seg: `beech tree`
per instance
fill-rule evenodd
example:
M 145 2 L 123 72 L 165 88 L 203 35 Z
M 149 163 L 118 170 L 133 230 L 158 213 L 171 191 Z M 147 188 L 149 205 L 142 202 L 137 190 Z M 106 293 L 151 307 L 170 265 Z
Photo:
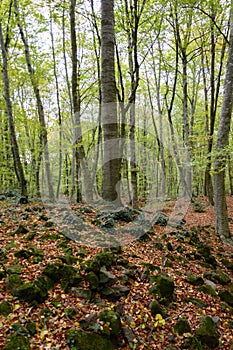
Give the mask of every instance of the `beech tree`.
M 114 18 L 114 0 L 101 0 L 101 48 L 102 52 L 101 65 L 102 100 L 102 117 L 104 140 L 103 178 L 103 199 L 110 202 L 116 201 L 120 202 L 120 188 L 119 186 L 120 176 L 121 158 L 119 146 L 118 129 L 117 114 L 116 93 L 115 70 L 115 57 L 114 53 L 115 49 Z
M 216 222 L 216 233 L 223 239 L 227 239 L 232 236 L 229 227 L 227 208 L 226 197 L 225 177 L 227 160 L 228 160 L 228 152 L 227 148 L 229 144 L 229 137 L 233 105 L 233 1 L 231 1 L 231 12 L 230 33 L 228 55 L 224 87 L 223 99 L 218 130 L 217 140 L 215 147 L 214 172 L 214 202 Z

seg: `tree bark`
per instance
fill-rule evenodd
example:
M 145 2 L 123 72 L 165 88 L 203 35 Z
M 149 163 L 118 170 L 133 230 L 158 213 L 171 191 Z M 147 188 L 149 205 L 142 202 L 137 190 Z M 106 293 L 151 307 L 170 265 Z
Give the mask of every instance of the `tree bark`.
M 52 182 L 52 179 L 50 165 L 50 160 L 48 144 L 48 138 L 46 125 L 44 111 L 39 88 L 37 84 L 36 80 L 34 76 L 34 70 L 32 67 L 30 52 L 29 45 L 22 26 L 21 23 L 18 6 L 17 0 L 14 0 L 14 7 L 17 23 L 22 41 L 24 46 L 25 56 L 28 71 L 35 96 L 37 104 L 37 108 L 41 127 L 41 135 L 43 142 L 43 147 L 45 164 L 46 176 L 48 188 L 48 193 L 50 201 L 54 201 L 55 199 Z
M 226 239 L 231 237 L 228 220 L 226 197 L 225 182 L 225 173 L 227 158 L 227 147 L 229 143 L 229 137 L 232 111 L 233 107 L 233 1 L 231 1 L 231 11 L 230 34 L 228 56 L 224 86 L 223 102 L 222 103 L 217 139 L 215 147 L 215 151 L 216 155 L 214 161 L 214 202 L 216 226 L 216 232 L 220 237 L 222 239 Z
M 27 188 L 27 184 L 23 168 L 20 157 L 18 145 L 16 135 L 14 122 L 12 108 L 12 104 L 10 94 L 10 87 L 8 74 L 7 59 L 7 54 L 3 36 L 2 25 L 0 21 L 0 42 L 2 54 L 2 69 L 3 73 L 4 93 L 4 98 L 5 98 L 8 117 L 9 128 L 10 132 L 12 149 L 13 156 L 15 167 L 16 175 L 20 184 L 21 191 L 21 195 L 27 199 L 28 197 Z
M 120 179 L 121 157 L 119 144 L 117 115 L 116 94 L 115 69 L 115 59 L 114 50 L 115 44 L 114 21 L 114 0 L 101 0 L 101 48 L 102 52 L 101 69 L 102 95 L 102 118 L 104 138 L 103 182 L 103 199 L 110 202 L 121 203 L 120 186 Z

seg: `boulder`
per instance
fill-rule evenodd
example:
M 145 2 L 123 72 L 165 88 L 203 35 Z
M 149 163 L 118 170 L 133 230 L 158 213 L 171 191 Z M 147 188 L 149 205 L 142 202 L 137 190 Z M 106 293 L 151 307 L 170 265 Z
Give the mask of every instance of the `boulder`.
M 15 334 L 11 336 L 9 341 L 3 348 L 3 350 L 30 350 L 30 344 L 28 338 L 20 334 Z
M 105 330 L 104 328 L 104 331 L 107 335 L 109 330 L 110 331 L 110 335 L 116 336 L 120 333 L 122 328 L 121 321 L 119 313 L 115 312 L 116 311 L 106 309 L 100 312 L 98 317 L 100 321 L 103 321 L 106 326 L 107 324 L 107 329 Z
M 85 280 L 89 283 L 90 289 L 95 290 L 97 290 L 99 285 L 99 279 L 97 275 L 92 271 L 91 271 L 85 276 Z
M 207 346 L 211 349 L 217 348 L 219 345 L 219 335 L 217 331 L 216 330 L 215 325 L 211 317 L 209 316 L 205 316 L 201 319 L 200 324 L 199 328 L 195 331 L 195 333 L 197 338 L 202 344 Z
M 163 308 L 161 306 L 158 301 L 154 300 L 156 301 L 152 301 L 149 305 L 149 308 L 151 312 L 152 315 L 155 316 L 157 315 L 155 314 L 159 314 L 163 316 L 163 317 L 165 316 L 165 312 Z
M 187 279 L 187 282 L 193 285 L 195 285 L 195 286 L 204 284 L 204 281 L 202 277 L 197 275 L 195 275 L 188 273 L 187 276 L 186 281 Z
M 221 271 L 222 270 L 216 270 L 212 271 L 208 271 L 204 273 L 204 277 L 214 282 L 214 283 L 218 283 L 222 285 L 225 285 L 231 282 L 231 280 L 229 276 Z
M 66 340 L 68 345 L 71 349 L 88 350 L 114 350 L 114 347 L 112 342 L 107 338 L 99 334 L 86 332 L 82 330 L 81 330 L 72 329 L 67 332 Z
M 174 331 L 180 335 L 181 335 L 185 333 L 189 333 L 191 330 L 188 320 L 186 318 L 182 318 L 178 320 L 174 326 Z
M 3 317 L 7 317 L 12 311 L 12 308 L 10 304 L 8 302 L 4 301 L 0 303 L 0 315 L 5 316 Z
M 174 282 L 170 277 L 162 275 L 159 275 L 156 281 L 156 285 L 154 289 L 153 289 L 151 293 L 155 295 L 157 291 L 158 296 L 162 298 L 169 298 L 173 296 L 174 290 L 175 287 Z
M 233 293 L 232 293 L 229 291 L 225 289 L 224 289 L 220 291 L 219 294 L 220 299 L 232 307 L 233 307 Z

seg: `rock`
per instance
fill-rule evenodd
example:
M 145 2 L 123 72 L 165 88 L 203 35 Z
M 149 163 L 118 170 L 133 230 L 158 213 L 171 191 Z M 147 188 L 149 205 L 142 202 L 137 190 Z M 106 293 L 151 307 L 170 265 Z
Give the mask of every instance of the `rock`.
M 166 226 L 168 222 L 169 219 L 167 215 L 164 213 L 160 211 L 157 211 L 153 219 L 153 224 L 156 224 L 160 226 Z
M 98 315 L 95 313 L 93 313 L 91 314 L 86 317 L 79 320 L 80 327 L 85 330 L 93 330 L 93 329 L 97 323 L 98 321 Z
M 35 281 L 26 283 L 20 286 L 17 290 L 15 294 L 18 298 L 22 300 L 30 303 L 35 301 L 38 303 L 43 303 L 46 298 L 48 294 L 49 289 L 51 289 L 54 285 L 52 280 L 51 280 L 47 277 L 43 276 L 39 276 Z
M 149 305 L 149 308 L 151 312 L 152 315 L 155 316 L 157 315 L 155 314 L 159 314 L 163 316 L 163 317 L 165 316 L 165 312 L 163 308 L 161 306 L 158 301 L 154 300 L 156 301 L 152 301 Z
M 89 289 L 80 288 L 72 287 L 71 289 L 71 293 L 72 292 L 79 296 L 78 297 L 82 298 L 86 300 L 91 300 L 93 292 Z
M 169 298 L 173 296 L 174 290 L 175 287 L 174 282 L 170 277 L 162 275 L 159 275 L 156 282 L 156 288 L 159 293 L 159 296 L 163 298 Z
M 25 234 L 29 232 L 29 231 L 26 227 L 21 224 L 19 224 L 19 225 L 15 231 L 14 231 L 12 235 Z
M 116 276 L 111 273 L 104 268 L 106 267 L 102 267 L 100 270 L 99 275 L 99 283 L 102 284 L 106 284 L 110 285 L 114 283 L 117 279 Z
M 131 290 L 127 287 L 119 285 L 116 285 L 111 287 L 107 286 L 103 288 L 102 287 L 101 293 L 100 291 L 102 297 L 107 299 L 110 300 L 115 301 L 122 297 L 122 296 L 126 296 L 130 291 Z
M 209 316 L 205 316 L 201 319 L 199 328 L 195 331 L 196 336 L 200 342 L 204 345 L 206 345 L 211 349 L 215 348 L 219 346 L 219 335 L 216 330 L 214 323 L 211 317 Z
M 195 275 L 188 273 L 187 276 L 186 280 L 188 280 L 186 281 L 193 285 L 195 285 L 195 286 L 204 284 L 204 281 L 202 277 L 197 275 Z
M 114 260 L 114 255 L 110 252 L 103 252 L 96 254 L 95 258 L 93 259 L 99 263 L 100 267 L 105 266 L 106 268 L 111 266 L 113 264 Z
M 213 282 L 209 280 L 205 280 L 204 282 L 206 283 L 204 284 L 210 286 L 215 292 L 217 289 L 217 285 Z
M 64 311 L 65 315 L 70 319 L 74 318 L 77 314 L 77 312 L 76 308 L 72 308 L 74 307 L 70 308 L 66 308 Z
M 200 308 L 207 308 L 208 306 L 208 304 L 207 304 L 200 299 L 196 298 L 189 297 L 185 297 L 184 300 L 186 302 L 190 302 L 194 305 L 195 305 Z
M 9 266 L 5 266 L 5 268 L 6 272 L 10 275 L 11 274 L 21 274 L 22 272 L 22 266 L 20 265 L 7 265 Z
M 100 263 L 97 261 L 93 259 L 94 260 L 90 260 L 84 261 L 81 265 L 82 269 L 86 272 L 90 272 L 92 271 L 96 273 L 99 273 L 100 269 Z
M 206 272 L 204 273 L 204 277 L 216 283 L 218 283 L 222 285 L 225 285 L 231 282 L 231 280 L 229 276 L 221 271 L 222 270 L 216 270 L 214 271 Z
M 42 273 L 44 275 L 48 277 L 55 283 L 56 283 L 62 279 L 64 280 L 68 280 L 68 281 L 75 277 L 77 275 L 77 271 L 76 270 L 73 266 L 60 263 L 55 263 L 53 264 L 49 263 L 44 269 Z
M 0 303 L 0 315 L 5 316 L 3 317 L 7 317 L 12 311 L 12 308 L 10 304 L 8 302 L 4 301 Z
M 28 338 L 20 334 L 15 334 L 11 336 L 9 342 L 4 346 L 3 350 L 30 350 L 30 344 Z
M 66 340 L 68 345 L 71 349 L 88 350 L 114 350 L 114 347 L 111 341 L 107 338 L 98 334 L 86 332 L 82 330 L 81 330 L 72 329 L 67 332 Z
M 230 261 L 230 260 L 223 258 L 221 261 L 225 267 L 226 267 L 233 272 L 233 262 Z
M 6 273 L 4 270 L 0 270 L 0 280 L 1 280 L 5 277 Z
M 232 307 L 233 307 L 233 293 L 232 293 L 225 289 L 221 290 L 218 294 L 221 300 L 225 302 Z
M 26 328 L 29 334 L 33 336 L 34 335 L 37 333 L 36 327 L 36 323 L 34 322 L 29 322 L 28 324 L 27 322 Z
M 143 231 L 141 236 L 137 239 L 139 241 L 137 242 L 144 243 L 142 242 L 147 242 L 151 241 L 151 239 L 148 233 L 147 233 Z
M 121 321 L 119 313 L 115 312 L 116 311 L 106 309 L 106 310 L 101 311 L 98 316 L 99 320 L 104 322 L 104 324 L 107 324 L 107 332 L 105 331 L 106 334 L 108 334 L 109 328 L 110 326 L 110 335 L 117 336 L 121 331 L 122 326 L 121 325 Z
M 182 335 L 182 334 L 190 332 L 191 330 L 188 320 L 186 318 L 182 318 L 178 320 L 174 326 L 174 331 L 180 335 Z
M 209 285 L 203 285 L 198 288 L 199 291 L 204 293 L 207 294 L 208 294 L 214 297 L 218 295 L 217 294 L 213 288 Z
M 23 284 L 23 280 L 22 279 L 19 275 L 15 274 L 10 274 L 6 280 L 6 289 L 10 291 L 12 295 L 15 295 L 17 292 L 19 287 Z
M 199 245 L 197 248 L 197 251 L 202 257 L 207 258 L 211 255 L 211 248 L 207 245 L 201 244 L 203 245 Z
M 95 290 L 97 290 L 99 285 L 99 279 L 97 275 L 92 271 L 91 271 L 85 276 L 85 280 L 89 283 L 90 289 Z
M 16 258 L 21 258 L 28 259 L 32 254 L 33 256 L 33 253 L 25 249 L 21 249 L 21 250 L 15 252 L 14 255 Z
M 123 221 L 128 223 L 133 221 L 135 217 L 134 213 L 133 215 L 133 210 L 132 210 L 129 208 L 120 208 L 120 209 L 115 211 L 112 213 L 113 215 L 114 220 L 118 220 Z
M 123 337 L 124 337 L 128 344 L 134 344 L 134 340 L 137 339 L 136 336 L 131 328 L 127 326 L 126 326 L 122 328 Z

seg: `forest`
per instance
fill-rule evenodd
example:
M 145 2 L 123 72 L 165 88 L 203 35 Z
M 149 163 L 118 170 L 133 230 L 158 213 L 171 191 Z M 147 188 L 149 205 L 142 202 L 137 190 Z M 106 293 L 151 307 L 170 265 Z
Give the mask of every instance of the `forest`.
M 233 80 L 233 1 L 217 0 L 0 0 L 0 150 L 0 349 L 43 349 L 79 350 L 144 349 L 233 349 L 232 327 L 233 303 L 233 216 L 233 141 L 232 136 Z

